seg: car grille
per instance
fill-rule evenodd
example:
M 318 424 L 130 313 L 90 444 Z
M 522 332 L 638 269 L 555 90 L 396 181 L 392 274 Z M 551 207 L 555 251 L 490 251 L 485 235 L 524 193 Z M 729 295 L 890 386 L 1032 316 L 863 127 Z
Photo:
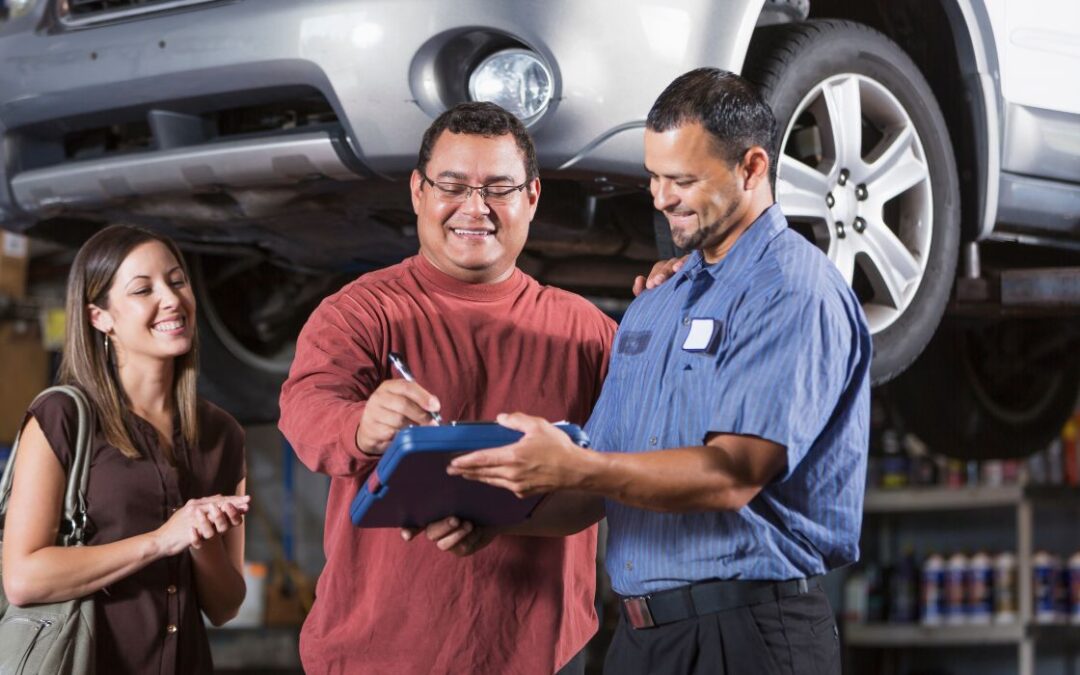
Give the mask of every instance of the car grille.
M 59 15 L 64 23 L 70 25 L 81 25 L 121 19 L 150 13 L 182 8 L 190 5 L 203 4 L 221 0 L 59 0 L 58 5 Z
M 238 92 L 227 101 L 172 102 L 153 107 L 110 111 L 110 124 L 101 127 L 101 115 L 92 115 L 90 120 L 72 116 L 32 127 L 8 130 L 15 148 L 11 165 L 21 171 L 43 168 L 69 162 L 105 159 L 116 156 L 173 149 L 181 147 L 256 137 L 277 137 L 287 134 L 324 128 L 340 129 L 341 125 L 333 108 L 321 93 L 306 87 L 283 87 L 279 88 Z M 177 108 L 185 110 L 183 114 L 171 112 Z

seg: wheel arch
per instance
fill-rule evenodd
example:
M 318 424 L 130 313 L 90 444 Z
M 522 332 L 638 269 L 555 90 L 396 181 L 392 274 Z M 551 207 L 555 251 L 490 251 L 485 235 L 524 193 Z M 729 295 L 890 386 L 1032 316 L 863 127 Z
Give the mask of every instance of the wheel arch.
M 961 173 L 970 166 L 975 177 L 972 187 L 975 195 L 961 207 L 974 208 L 972 218 L 961 218 L 965 228 L 961 235 L 966 242 L 987 237 L 995 226 L 1000 179 L 1001 140 L 1003 119 L 1000 89 L 1000 70 L 995 39 L 986 7 L 980 0 L 946 0 L 940 4 L 949 22 L 958 67 L 968 103 L 966 117 L 976 142 L 970 154 L 965 156 L 961 165 Z
M 961 238 L 963 242 L 979 240 L 989 235 L 996 221 L 1000 175 L 1002 120 L 999 67 L 995 40 L 986 6 L 978 0 L 873 0 L 869 2 L 848 0 L 811 0 L 809 18 L 831 18 L 852 20 L 872 27 L 888 36 L 910 56 L 928 81 L 945 117 L 957 163 L 961 190 Z

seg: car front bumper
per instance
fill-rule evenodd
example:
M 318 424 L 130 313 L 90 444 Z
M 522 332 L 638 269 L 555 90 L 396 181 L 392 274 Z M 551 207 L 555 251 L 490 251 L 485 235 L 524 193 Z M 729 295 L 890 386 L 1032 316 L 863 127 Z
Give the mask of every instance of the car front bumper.
M 555 99 L 531 128 L 542 170 L 587 176 L 640 176 L 643 119 L 656 95 L 676 74 L 706 64 L 738 71 L 761 1 L 722 3 L 693 0 L 674 6 L 649 1 L 587 2 L 560 0 L 549 2 L 401 2 L 397 0 L 226 0 L 74 29 L 57 20 L 49 2 L 41 1 L 33 14 L 0 26 L 0 127 L 5 130 L 5 167 L 0 170 L 0 223 L 13 224 L 18 213 L 36 216 L 75 206 L 82 208 L 132 195 L 186 192 L 214 185 L 280 184 L 317 175 L 339 180 L 397 176 L 413 167 L 421 134 L 438 112 L 453 104 L 454 78 L 464 77 L 467 64 L 454 62 L 453 48 L 481 34 L 502 36 L 537 51 L 553 69 Z M 291 144 L 274 134 L 233 140 L 202 138 L 190 146 L 168 146 L 156 139 L 136 151 L 89 159 L 64 156 L 63 134 L 162 111 L 196 115 L 224 102 L 242 102 L 250 93 L 301 87 L 321 94 L 335 113 L 338 122 L 306 146 Z M 281 168 L 310 166 L 309 176 L 302 171 Z

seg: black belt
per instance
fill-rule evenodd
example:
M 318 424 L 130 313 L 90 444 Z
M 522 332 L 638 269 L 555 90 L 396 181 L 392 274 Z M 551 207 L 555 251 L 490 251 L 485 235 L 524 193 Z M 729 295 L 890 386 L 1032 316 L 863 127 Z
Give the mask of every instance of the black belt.
M 819 587 L 819 577 L 782 581 L 725 580 L 703 582 L 643 596 L 623 597 L 621 601 L 626 619 L 634 629 L 643 629 L 736 608 L 804 594 Z

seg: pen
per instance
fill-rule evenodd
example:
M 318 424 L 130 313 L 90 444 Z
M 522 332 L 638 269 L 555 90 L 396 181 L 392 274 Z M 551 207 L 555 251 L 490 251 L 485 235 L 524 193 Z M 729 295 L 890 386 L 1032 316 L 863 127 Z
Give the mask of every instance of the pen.
M 416 381 L 408 367 L 401 356 L 394 352 L 388 352 L 388 358 L 392 366 L 406 381 L 415 383 Z M 442 425 L 442 419 L 439 413 L 434 411 L 428 411 L 437 425 Z

